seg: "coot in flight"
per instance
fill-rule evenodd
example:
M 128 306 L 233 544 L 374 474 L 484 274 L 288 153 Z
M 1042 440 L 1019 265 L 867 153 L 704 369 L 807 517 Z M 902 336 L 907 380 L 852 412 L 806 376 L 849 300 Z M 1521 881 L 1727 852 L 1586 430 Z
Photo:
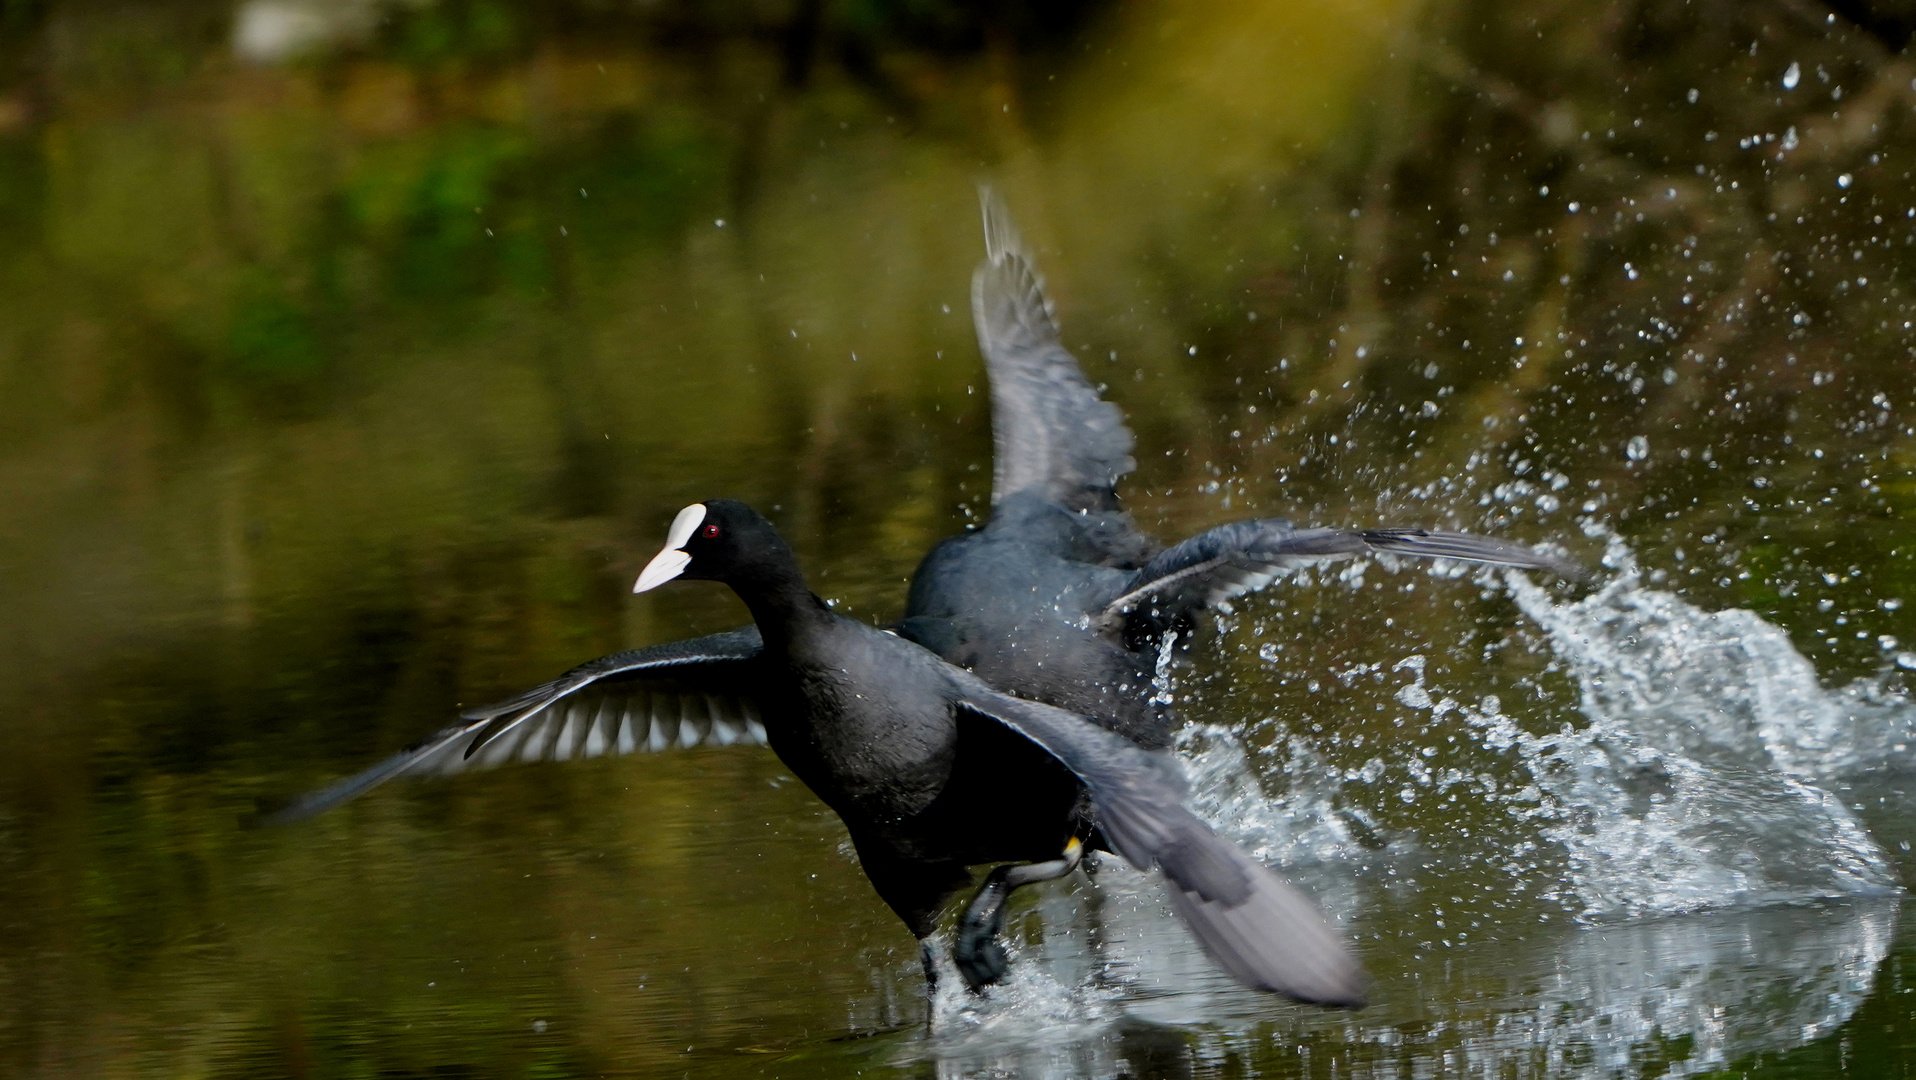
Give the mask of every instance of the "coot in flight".
M 1409 529 L 1296 529 L 1278 518 L 1231 522 L 1161 551 L 1131 523 L 1116 497 L 1116 482 L 1131 469 L 1133 439 L 1116 407 L 1100 399 L 1062 344 L 1034 268 L 1000 202 L 987 191 L 983 196 L 988 257 L 973 277 L 973 312 L 992 387 L 996 458 L 992 518 L 984 529 L 948 539 L 931 550 L 913 579 L 906 617 L 895 630 L 1010 694 L 1078 713 L 1146 751 L 1169 746 L 1177 718 L 1150 686 L 1159 648 L 1206 606 L 1220 606 L 1300 565 L 1369 552 L 1450 558 L 1581 575 L 1575 564 L 1521 545 L 1467 534 Z M 461 721 L 412 748 L 293 804 L 275 817 L 287 821 L 320 812 L 399 774 L 449 773 L 509 761 L 556 760 L 696 745 L 779 742 L 768 728 L 754 673 L 764 664 L 759 626 L 605 656 L 502 703 L 463 712 Z M 991 873 L 966 911 L 953 949 L 958 969 L 973 988 L 1002 978 L 1006 961 L 996 938 L 1011 889 L 1070 871 L 1078 849 L 999 855 L 1032 839 L 1008 804 L 984 797 L 971 771 L 944 787 L 939 813 L 970 797 L 974 839 L 932 845 L 939 855 L 902 874 L 881 854 L 831 793 L 779 746 L 783 758 L 848 822 L 873 884 L 922 940 L 939 903 L 968 880 L 965 864 L 1041 858 L 1042 865 L 1000 866 Z M 990 731 L 954 745 L 981 748 L 1007 735 Z M 901 772 L 888 783 L 909 789 L 916 782 Z M 1079 804 L 1074 821 L 1093 820 Z
M 874 888 L 920 940 L 928 978 L 936 973 L 929 942 L 944 902 L 970 882 L 970 865 L 1018 862 L 993 876 L 1000 889 L 1069 873 L 1085 847 L 1115 852 L 1140 869 L 1162 871 L 1174 907 L 1209 955 L 1245 985 L 1327 1005 L 1360 1005 L 1364 978 L 1348 947 L 1306 898 L 1184 809 L 1180 768 L 1166 752 L 1150 752 L 1080 715 L 1004 694 L 899 635 L 836 614 L 808 589 L 793 553 L 765 519 L 741 502 L 714 499 L 679 512 L 663 549 L 637 578 L 635 592 L 681 577 L 721 581 L 734 589 L 753 615 L 754 628 L 601 660 L 474 717 L 381 768 L 313 798 L 327 806 L 399 771 L 446 771 L 476 756 L 481 760 L 558 758 L 759 732 L 790 769 L 840 815 Z
M 973 277 L 973 316 L 992 391 L 995 462 L 992 517 L 981 530 L 949 538 L 932 549 L 914 574 L 900 633 L 1010 693 L 1090 716 L 1144 748 L 1168 747 L 1179 724 L 1166 695 L 1152 692 L 1160 651 L 1174 632 L 1187 639 L 1195 616 L 1311 563 L 1369 553 L 1446 558 L 1583 576 L 1575 563 L 1516 543 L 1467 534 L 1408 528 L 1296 528 L 1282 518 L 1245 520 L 1218 526 L 1164 550 L 1140 532 L 1120 505 L 1115 484 L 1133 468 L 1133 437 L 1117 407 L 1101 399 L 1062 344 L 1037 272 L 1002 204 L 989 189 L 982 191 L 987 255 Z M 988 883 L 962 922 L 954 948 L 960 969 L 974 985 L 1003 977 L 1003 954 L 994 939 L 1010 889 Z
M 1513 542 L 1461 533 L 1408 528 L 1296 528 L 1284 519 L 1252 519 L 1218 526 L 1165 549 L 1140 532 L 1123 510 L 1115 486 L 1133 467 L 1133 437 L 1117 407 L 1101 399 L 1062 344 L 1036 271 L 1000 201 L 987 189 L 982 195 L 988 256 L 973 278 L 973 314 L 992 392 L 995 457 L 992 516 L 984 528 L 946 539 L 932 549 L 914 574 L 900 632 L 1011 693 L 1094 716 L 1147 748 L 1166 745 L 1177 727 L 1167 703 L 1150 689 L 1160 649 L 1170 633 L 1187 630 L 1201 608 L 1220 607 L 1302 565 L 1368 553 L 1453 559 L 1582 576 L 1582 569 L 1566 559 Z

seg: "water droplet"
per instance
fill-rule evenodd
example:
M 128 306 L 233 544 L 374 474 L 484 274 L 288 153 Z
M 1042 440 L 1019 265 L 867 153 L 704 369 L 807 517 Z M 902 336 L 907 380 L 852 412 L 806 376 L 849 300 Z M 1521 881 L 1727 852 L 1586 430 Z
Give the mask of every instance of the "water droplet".
M 1785 90 L 1794 90 L 1800 81 L 1801 71 L 1799 63 L 1793 61 L 1788 67 L 1782 77 L 1782 84 Z
M 1649 444 L 1646 436 L 1638 434 L 1630 438 L 1626 445 L 1626 455 L 1630 461 L 1641 461 L 1646 459 L 1649 453 Z
M 1838 188 L 1846 189 L 1850 187 L 1853 181 L 1852 174 L 1846 173 L 1842 173 L 1837 179 Z

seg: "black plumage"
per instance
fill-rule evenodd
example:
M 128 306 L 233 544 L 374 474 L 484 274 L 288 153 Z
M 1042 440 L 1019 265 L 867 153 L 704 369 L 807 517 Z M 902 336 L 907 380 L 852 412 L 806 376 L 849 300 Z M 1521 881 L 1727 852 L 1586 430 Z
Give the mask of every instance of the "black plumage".
M 1231 522 L 1161 550 L 1124 513 L 1115 486 L 1133 467 L 1133 438 L 1116 406 L 1102 400 L 1062 345 L 1038 276 L 1001 204 L 985 194 L 987 258 L 973 277 L 974 319 L 992 383 L 995 455 L 993 516 L 983 529 L 942 541 L 921 562 L 895 635 L 831 615 L 805 588 L 789 549 L 756 514 L 733 502 L 702 504 L 759 539 L 724 563 L 687 557 L 699 575 L 726 580 L 754 611 L 754 627 L 605 656 L 497 705 L 476 709 L 417 746 L 292 804 L 277 820 L 309 817 L 402 773 L 441 774 L 510 761 L 556 760 L 700 745 L 767 742 L 844 819 L 872 884 L 920 939 L 931 933 L 939 909 L 971 880 L 969 865 L 1004 862 L 967 907 L 954 949 L 961 973 L 974 988 L 1002 977 L 1006 966 L 996 938 L 1011 889 L 1068 872 L 1077 862 L 1072 837 L 1114 850 L 1138 866 L 1164 868 L 1176 907 L 1209 953 L 1242 982 L 1312 1000 L 1349 1004 L 1358 997 L 1356 967 L 1308 902 L 1181 809 L 1175 769 L 1155 754 L 1171 744 L 1178 720 L 1152 686 L 1159 648 L 1206 606 L 1219 607 L 1301 565 L 1371 552 L 1449 558 L 1581 575 L 1568 560 L 1503 540 L 1418 529 L 1297 529 L 1279 518 Z M 680 515 L 654 568 L 701 543 Z
M 1038 274 L 1002 204 L 987 190 L 983 195 L 987 258 L 973 278 L 973 317 L 992 386 L 995 451 L 993 514 L 984 528 L 940 542 L 914 573 L 900 632 L 1008 692 L 1086 714 L 1148 748 L 1168 745 L 1178 724 L 1167 702 L 1150 691 L 1160 649 L 1170 632 L 1188 630 L 1196 613 L 1260 588 L 1300 566 L 1367 553 L 1446 558 L 1583 576 L 1581 568 L 1566 559 L 1516 543 L 1468 534 L 1409 528 L 1298 528 L 1279 518 L 1226 523 L 1162 550 L 1123 511 L 1115 486 L 1133 467 L 1134 439 L 1117 408 L 1100 398 L 1062 343 Z
M 602 749 L 637 744 L 630 731 L 701 723 L 759 732 L 788 767 L 842 818 L 873 887 L 922 942 L 935 931 L 939 911 L 980 863 L 1052 863 L 1068 872 L 1080 845 L 1115 852 L 1139 869 L 1163 872 L 1178 910 L 1208 953 L 1245 985 L 1309 1001 L 1352 1006 L 1363 998 L 1362 972 L 1345 944 L 1311 902 L 1183 808 L 1183 778 L 1174 759 L 1144 749 L 1077 714 L 1007 695 L 901 636 L 838 615 L 808 589 L 792 552 L 765 519 L 740 502 L 716 500 L 686 508 L 675 521 L 666 547 L 639 578 L 640 591 L 680 576 L 720 581 L 733 588 L 754 616 L 754 628 L 601 659 L 500 705 L 478 710 L 418 747 L 292 806 L 283 817 L 306 817 L 401 772 L 446 770 L 475 759 L 569 757 L 595 737 Z M 707 708 L 701 716 L 606 705 L 668 696 L 678 704 L 695 699 Z M 989 954 L 982 971 L 1002 970 L 1002 954 Z

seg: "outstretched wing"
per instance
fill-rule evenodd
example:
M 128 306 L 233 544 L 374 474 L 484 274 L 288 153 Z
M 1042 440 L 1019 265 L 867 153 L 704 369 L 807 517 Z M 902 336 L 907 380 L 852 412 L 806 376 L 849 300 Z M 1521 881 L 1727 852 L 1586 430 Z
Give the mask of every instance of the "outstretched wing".
M 995 451 L 993 504 L 1025 488 L 1038 488 L 1048 500 L 1074 510 L 1115 508 L 1116 481 L 1136 466 L 1131 454 L 1135 442 L 1118 407 L 1102 400 L 1062 344 L 1042 282 L 1001 199 L 989 187 L 980 190 L 988 257 L 974 273 L 972 299 L 974 319 L 991 386 Z
M 1141 870 L 1160 869 L 1169 883 L 1174 907 L 1212 959 L 1243 984 L 1305 1001 L 1353 1007 L 1363 1004 L 1365 976 L 1349 948 L 1311 901 L 1226 839 L 1220 837 L 1181 805 L 1186 790 L 1174 764 L 1165 756 L 1148 753 L 1074 713 L 1000 694 L 969 675 L 961 676 L 962 707 L 1016 730 L 1065 765 L 1085 784 L 1094 805 L 1099 830 L 1122 857 Z
M 1127 640 L 1140 640 L 1161 632 L 1201 607 L 1226 605 L 1230 599 L 1264 587 L 1282 574 L 1312 563 L 1356 555 L 1381 553 L 1428 558 L 1445 558 L 1550 572 L 1579 581 L 1587 576 L 1584 569 L 1573 561 L 1517 543 L 1463 533 L 1401 528 L 1358 530 L 1319 528 L 1299 530 L 1282 519 L 1253 519 L 1216 527 L 1162 551 L 1136 572 L 1124 592 L 1104 607 L 1103 620 L 1106 625 L 1123 618 Z
M 265 819 L 276 824 L 306 819 L 347 801 L 388 780 L 401 775 L 449 775 L 516 761 L 565 760 L 705 745 L 765 744 L 766 737 L 757 706 L 758 657 L 763 646 L 756 627 L 614 654 L 587 663 L 504 702 L 463 712 L 460 721 L 370 768 L 299 799 Z

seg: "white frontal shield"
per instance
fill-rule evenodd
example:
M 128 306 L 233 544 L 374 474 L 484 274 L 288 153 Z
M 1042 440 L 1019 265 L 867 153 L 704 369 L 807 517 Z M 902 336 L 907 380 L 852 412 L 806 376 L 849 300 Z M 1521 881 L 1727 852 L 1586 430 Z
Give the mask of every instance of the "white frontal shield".
M 707 512 L 704 504 L 693 504 L 681 510 L 670 525 L 665 546 L 643 569 L 633 588 L 634 593 L 645 592 L 679 576 L 691 560 L 691 556 L 682 549 L 702 522 Z

